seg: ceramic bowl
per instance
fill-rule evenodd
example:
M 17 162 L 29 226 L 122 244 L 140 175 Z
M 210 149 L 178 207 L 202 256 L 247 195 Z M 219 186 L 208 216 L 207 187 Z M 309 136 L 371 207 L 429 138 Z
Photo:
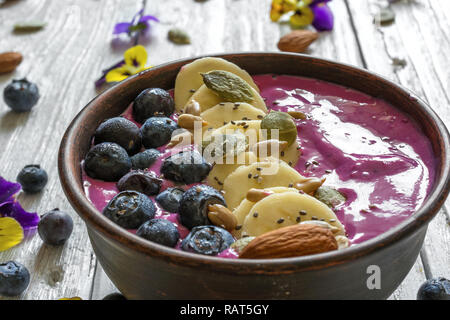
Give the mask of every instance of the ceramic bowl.
M 158 245 L 140 238 L 116 225 L 98 212 L 85 195 L 81 177 L 81 162 L 89 148 L 94 131 L 103 120 L 121 114 L 140 92 L 148 87 L 173 88 L 176 76 L 181 67 L 197 58 L 181 60 L 154 67 L 122 82 L 101 94 L 86 106 L 71 123 L 63 137 L 59 153 L 59 173 L 63 188 L 72 206 L 86 224 L 92 246 L 98 259 L 106 273 L 121 292 L 130 299 L 383 299 L 388 297 L 404 279 L 415 262 L 423 243 L 428 224 L 443 204 L 449 192 L 450 149 L 449 134 L 443 123 L 430 107 L 409 91 L 382 77 L 359 68 L 305 55 L 278 53 L 240 53 L 217 55 L 238 65 L 252 74 L 264 74 L 271 73 L 311 77 L 345 86 L 385 100 L 407 113 L 420 124 L 426 136 L 430 139 L 436 158 L 436 177 L 431 192 L 420 209 L 402 223 L 376 238 L 343 250 L 303 257 L 263 260 L 226 259 L 192 254 Z M 379 289 L 367 285 L 375 269 L 380 271 L 381 281 Z

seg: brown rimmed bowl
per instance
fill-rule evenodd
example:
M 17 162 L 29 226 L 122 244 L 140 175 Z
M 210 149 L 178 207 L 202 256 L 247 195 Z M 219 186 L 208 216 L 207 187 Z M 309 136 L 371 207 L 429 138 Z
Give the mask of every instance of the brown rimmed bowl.
M 120 291 L 129 299 L 383 299 L 388 297 L 403 280 L 415 262 L 423 243 L 428 224 L 443 204 L 449 192 L 450 180 L 450 151 L 449 134 L 443 123 L 430 107 L 413 94 L 387 79 L 359 68 L 305 55 L 278 53 L 239 53 L 218 55 L 238 65 L 252 74 L 265 74 L 269 73 L 304 76 L 328 81 L 364 92 L 369 95 L 383 99 L 407 113 L 420 124 L 425 134 L 431 141 L 436 158 L 436 177 L 431 192 L 420 209 L 401 224 L 373 239 L 343 250 L 303 257 L 265 260 L 226 259 L 192 254 L 165 247 L 142 239 L 118 226 L 100 214 L 84 194 L 81 176 L 81 162 L 88 151 L 93 133 L 99 124 L 104 120 L 121 114 L 140 92 L 148 87 L 173 88 L 176 76 L 181 67 L 195 59 L 180 60 L 158 66 L 131 77 L 101 94 L 87 105 L 70 124 L 62 140 L 58 161 L 60 178 L 65 193 L 74 209 L 85 222 L 95 254 L 107 274 Z M 380 288 L 369 286 L 374 271 L 380 270 Z

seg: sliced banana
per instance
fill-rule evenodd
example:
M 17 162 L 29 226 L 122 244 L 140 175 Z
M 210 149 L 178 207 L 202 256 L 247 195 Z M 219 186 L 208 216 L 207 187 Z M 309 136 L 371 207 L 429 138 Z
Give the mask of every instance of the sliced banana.
M 263 141 L 268 138 L 260 128 L 261 120 L 249 120 L 247 121 L 234 121 L 220 127 L 215 130 L 210 130 L 204 133 L 204 138 L 207 139 L 210 135 L 229 134 L 236 130 L 240 132 L 245 134 L 248 138 L 249 146 L 249 150 L 252 150 L 253 146 L 258 142 Z M 299 146 L 298 141 L 296 141 L 292 144 L 282 152 L 280 153 L 279 158 L 288 164 L 292 166 L 296 165 L 300 157 L 301 153 Z
M 223 126 L 231 121 L 250 120 L 257 120 L 265 116 L 265 112 L 247 103 L 241 103 L 237 104 L 229 102 L 218 104 L 211 108 L 201 113 L 200 115 L 204 120 L 208 122 L 208 127 L 218 128 Z
M 202 112 L 207 110 L 220 103 L 226 102 L 211 90 L 204 85 L 201 85 L 197 90 L 189 99 L 185 105 L 183 109 L 184 109 L 190 104 L 192 100 L 195 100 L 200 106 Z M 253 101 L 249 103 L 256 108 L 266 112 L 268 111 L 264 101 L 260 95 L 256 90 L 252 88 Z
M 255 154 L 250 152 L 246 152 L 239 155 L 235 159 L 234 163 L 215 164 L 209 174 L 207 178 L 207 183 L 211 186 L 218 190 L 222 190 L 225 179 L 234 171 L 239 167 L 243 165 L 248 165 L 252 163 L 257 162 L 258 160 Z
M 267 158 L 262 161 L 245 166 L 245 165 L 240 166 L 225 179 L 223 187 L 224 196 L 229 209 L 234 210 L 241 202 L 245 198 L 248 191 L 253 188 L 258 189 L 264 189 L 274 187 L 288 187 L 305 178 L 298 172 L 283 161 L 273 158 Z
M 296 224 L 308 220 L 321 220 L 329 223 L 331 226 L 336 227 L 344 234 L 344 227 L 339 221 L 333 211 L 327 206 L 313 197 L 306 194 L 301 194 L 297 192 L 286 192 L 282 193 L 274 193 L 259 201 L 253 206 L 244 220 L 241 230 L 242 235 L 257 236 L 276 229 Z
M 221 58 L 206 57 L 193 61 L 193 62 L 182 67 L 177 76 L 175 83 L 175 91 L 174 93 L 176 108 L 179 112 L 184 107 L 193 94 L 193 90 L 199 89 L 203 84 L 203 80 L 200 74 L 215 70 L 222 70 L 230 72 L 240 77 L 258 92 L 259 92 L 259 88 L 254 82 L 251 76 L 244 70 L 232 63 Z
M 242 225 L 243 224 L 246 217 L 250 211 L 251 209 L 255 204 L 256 203 L 248 200 L 249 199 L 244 198 L 239 205 L 233 212 L 236 216 L 238 225 Z M 263 189 L 266 191 L 275 193 L 292 192 L 297 192 L 298 194 L 298 190 L 293 188 L 283 187 L 271 187 L 273 188 L 269 188 Z

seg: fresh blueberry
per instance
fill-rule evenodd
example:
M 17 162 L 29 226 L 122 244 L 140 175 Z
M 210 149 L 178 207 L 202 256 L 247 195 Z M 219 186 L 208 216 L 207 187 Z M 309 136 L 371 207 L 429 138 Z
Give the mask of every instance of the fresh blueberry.
M 117 144 L 116 143 L 104 142 L 93 147 L 88 153 L 85 159 L 84 168 L 88 176 L 95 179 L 100 179 L 106 181 L 118 181 L 123 176 L 131 170 L 131 161 L 126 150 Z
M 164 176 L 166 178 L 173 181 L 186 184 L 190 184 L 203 181 L 209 173 L 212 167 L 209 163 L 206 162 L 199 152 L 194 150 L 195 151 L 184 151 L 169 157 L 165 159 L 161 168 L 161 172 Z
M 31 110 L 35 106 L 38 101 L 40 97 L 38 88 L 35 84 L 30 82 L 25 79 L 20 80 L 13 80 L 12 83 L 7 86 L 4 91 L 4 99 L 6 103 L 13 111 L 18 112 L 26 112 Z
M 121 178 L 117 184 L 119 191 L 133 190 L 150 196 L 158 194 L 162 184 L 162 180 L 157 177 L 153 172 L 144 170 L 133 170 Z
M 145 148 L 156 148 L 162 146 L 166 144 L 171 141 L 172 134 L 174 130 L 178 129 L 177 123 L 169 118 L 165 117 L 154 117 L 147 119 L 141 128 L 142 142 Z
M 165 246 L 171 247 L 175 247 L 180 237 L 178 230 L 174 223 L 164 219 L 154 219 L 143 223 L 135 234 L 150 241 L 152 241 Z
M 169 118 L 173 113 L 175 109 L 174 101 L 170 94 L 165 90 L 158 88 L 149 88 L 140 93 L 134 101 L 133 106 L 133 116 L 136 121 L 140 123 L 144 123 L 148 118 L 153 117 L 159 115 L 164 115 Z
M 430 279 L 424 282 L 421 286 L 418 291 L 417 298 L 419 300 L 450 300 L 450 280 L 446 279 L 442 277 Z
M 199 254 L 206 255 L 214 256 L 218 254 L 228 248 L 235 241 L 233 237 L 229 232 L 222 228 L 210 225 L 208 226 L 200 226 L 193 228 L 189 234 L 182 242 L 181 246 L 182 250 Z
M 131 157 L 132 167 L 134 169 L 143 169 L 141 170 L 147 169 L 159 158 L 160 154 L 160 152 L 156 149 L 148 149 L 135 155 Z
M 109 294 L 102 299 L 103 300 L 127 300 L 122 294 L 118 293 L 112 293 L 110 294 Z
M 13 261 L 11 261 L 4 263 L 0 264 L 0 296 L 9 296 L 11 297 L 20 295 L 28 287 L 30 280 L 30 274 L 27 268 L 21 264 Z
M 17 180 L 21 185 L 24 191 L 28 193 L 35 193 L 39 192 L 44 188 L 48 181 L 48 176 L 45 170 L 41 169 L 39 165 L 28 165 L 23 168 L 17 176 Z
M 73 221 L 70 215 L 57 209 L 51 211 L 44 214 L 41 218 L 38 225 L 38 232 L 40 236 L 44 243 L 51 245 L 57 246 L 62 245 L 69 239 L 73 230 Z
M 122 117 L 116 117 L 107 120 L 99 125 L 95 133 L 94 138 L 94 144 L 96 145 L 100 143 L 107 142 L 112 142 L 116 143 L 122 147 L 131 155 L 135 154 L 140 151 L 141 147 L 141 135 L 139 127 L 135 124 L 129 120 Z
M 208 218 L 208 206 L 211 205 L 218 204 L 226 206 L 224 198 L 218 190 L 206 185 L 197 185 L 186 191 L 183 195 L 180 202 L 179 211 L 181 223 L 185 226 L 190 229 L 197 226 L 207 225 L 211 224 Z
M 144 194 L 134 191 L 124 191 L 116 195 L 103 210 L 103 214 L 108 218 L 120 226 L 127 229 L 136 229 L 145 222 L 153 218 L 156 212 L 156 208 L 152 201 Z
M 161 206 L 163 209 L 169 212 L 174 213 L 178 213 L 181 199 L 184 193 L 184 190 L 179 188 L 168 188 L 157 196 L 155 199 Z

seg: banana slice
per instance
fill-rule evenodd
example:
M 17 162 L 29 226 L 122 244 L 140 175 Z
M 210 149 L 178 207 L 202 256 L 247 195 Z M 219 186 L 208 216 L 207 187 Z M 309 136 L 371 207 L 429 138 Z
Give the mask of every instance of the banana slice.
M 200 106 L 202 112 L 206 111 L 216 105 L 225 101 L 216 94 L 205 85 L 201 85 L 198 89 L 189 99 L 185 105 L 183 109 L 190 104 L 192 100 L 195 100 Z M 256 90 L 252 88 L 253 101 L 250 104 L 256 108 L 261 110 L 266 113 L 268 111 L 264 101 L 260 95 Z
M 245 198 L 244 198 L 239 205 L 233 212 L 236 216 L 238 225 L 242 225 L 243 224 L 246 217 L 255 203 Z M 273 187 L 271 188 L 267 188 L 263 190 L 274 193 L 293 192 L 299 193 L 298 192 L 298 190 L 294 188 L 282 187 Z
M 251 120 L 257 120 L 265 116 L 265 112 L 247 103 L 241 103 L 237 104 L 229 102 L 225 103 L 219 104 L 201 113 L 201 117 L 208 123 L 208 127 L 218 128 L 224 126 L 224 122 L 229 123 L 230 121 Z
M 297 192 L 286 192 L 282 193 L 274 193 L 259 201 L 253 206 L 244 220 L 241 230 L 242 235 L 257 236 L 276 229 L 296 224 L 308 220 L 321 220 L 329 223 L 330 225 L 339 228 L 344 233 L 344 227 L 339 221 L 333 211 L 327 206 L 313 197 L 306 194 L 301 194 Z
M 229 123 L 220 127 L 215 130 L 210 130 L 205 133 L 204 137 L 206 140 L 209 136 L 229 133 L 237 130 L 245 134 L 248 138 L 249 146 L 249 150 L 251 150 L 255 143 L 266 140 L 268 138 L 260 128 L 261 124 L 261 120 L 249 120 L 247 121 L 234 121 L 234 123 Z M 280 153 L 279 158 L 288 164 L 292 166 L 296 165 L 300 157 L 301 153 L 299 146 L 298 141 L 296 141 L 292 144 L 282 152 Z
M 267 158 L 263 161 L 254 163 L 246 166 L 244 165 L 240 166 L 225 179 L 223 187 L 224 196 L 229 209 L 234 210 L 246 196 L 248 191 L 253 188 L 258 189 L 263 189 L 282 186 L 284 187 L 288 187 L 293 184 L 304 179 L 302 175 L 283 161 L 273 158 Z
M 236 65 L 221 58 L 206 57 L 193 61 L 193 62 L 182 67 L 177 76 L 175 83 L 175 89 L 174 93 L 176 108 L 179 112 L 183 108 L 193 94 L 192 90 L 198 90 L 203 84 L 203 80 L 200 74 L 215 70 L 222 70 L 230 72 L 240 77 L 258 92 L 259 92 L 259 88 L 254 82 L 251 76 L 247 72 Z
M 231 163 L 229 164 L 225 163 L 221 164 L 215 164 L 209 174 L 207 178 L 207 183 L 211 186 L 218 190 L 222 190 L 223 186 L 223 183 L 228 176 L 239 167 L 243 165 L 248 165 L 252 163 L 257 162 L 258 160 L 255 154 L 251 152 L 246 152 L 240 155 L 236 159 L 235 163 Z

